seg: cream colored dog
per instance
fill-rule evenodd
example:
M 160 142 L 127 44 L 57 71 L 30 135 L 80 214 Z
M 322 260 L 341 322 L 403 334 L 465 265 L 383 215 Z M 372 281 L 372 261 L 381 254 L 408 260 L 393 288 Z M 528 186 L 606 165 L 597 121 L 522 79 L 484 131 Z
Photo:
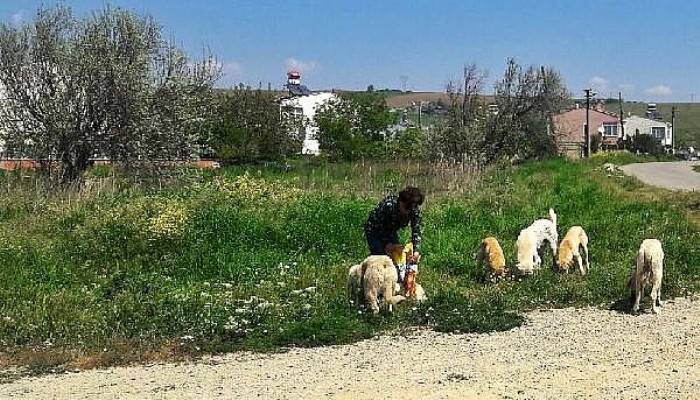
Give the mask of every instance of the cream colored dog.
M 639 309 L 641 297 L 643 296 L 645 286 L 650 281 L 652 285 L 651 293 L 652 305 L 652 311 L 654 314 L 658 313 L 658 307 L 661 306 L 661 287 L 663 275 L 664 252 L 660 241 L 656 239 L 645 239 L 641 245 L 636 260 L 636 267 L 633 269 L 629 283 L 632 306 L 632 312 L 636 313 Z
M 380 301 L 387 305 L 389 312 L 393 312 L 393 305 L 398 304 L 407 298 L 403 296 L 395 294 L 395 285 L 398 279 L 398 273 L 390 257 L 378 255 L 373 255 L 366 258 L 362 264 L 352 266 L 349 271 L 348 276 L 348 291 L 351 298 L 359 304 L 363 296 L 366 302 L 375 314 L 379 313 Z
M 573 226 L 568 231 L 560 245 L 557 258 L 557 266 L 561 272 L 568 272 L 571 265 L 575 259 L 582 275 L 586 275 L 590 268 L 588 246 L 588 236 L 581 226 Z
M 351 267 L 348 274 L 347 285 L 348 296 L 353 304 L 358 306 L 362 304 L 364 295 L 363 286 L 362 282 L 364 273 L 363 274 L 362 264 L 358 264 Z
M 481 243 L 477 256 L 477 264 L 484 268 L 487 278 L 492 281 L 499 279 L 505 275 L 507 271 L 505 261 L 504 253 L 499 243 L 495 237 L 486 237 Z

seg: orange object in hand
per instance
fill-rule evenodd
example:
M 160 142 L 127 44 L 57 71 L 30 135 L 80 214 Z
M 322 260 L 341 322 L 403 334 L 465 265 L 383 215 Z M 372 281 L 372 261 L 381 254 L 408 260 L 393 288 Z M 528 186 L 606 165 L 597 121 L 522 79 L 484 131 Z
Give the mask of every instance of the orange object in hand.
M 416 271 L 407 271 L 406 274 L 404 282 L 405 294 L 406 296 L 411 297 L 415 297 L 416 291 Z

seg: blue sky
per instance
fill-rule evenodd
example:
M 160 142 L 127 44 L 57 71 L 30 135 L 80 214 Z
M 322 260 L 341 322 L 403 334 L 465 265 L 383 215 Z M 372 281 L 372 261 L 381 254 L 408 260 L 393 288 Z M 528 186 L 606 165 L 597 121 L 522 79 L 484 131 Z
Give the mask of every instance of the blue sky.
M 278 87 L 284 82 L 286 69 L 293 67 L 302 70 L 304 82 L 313 89 L 328 88 L 363 89 L 372 84 L 377 88 L 401 88 L 401 76 L 407 76 L 407 87 L 413 90 L 442 91 L 448 80 L 457 77 L 462 65 L 473 62 L 488 71 L 490 83 L 501 75 L 507 57 L 516 57 L 521 63 L 553 65 L 562 72 L 570 90 L 577 95 L 586 87 L 591 85 L 604 95 L 622 90 L 625 98 L 660 101 L 700 101 L 700 1 L 595 0 L 577 1 L 552 0 L 528 1 L 375 1 L 356 0 L 350 1 L 237 1 L 213 0 L 191 1 L 152 0 L 76 0 L 63 2 L 82 14 L 107 3 L 151 14 L 191 52 L 198 55 L 206 45 L 218 56 L 226 73 L 222 85 L 241 81 L 257 87 L 259 81 Z M 38 5 L 56 3 L 51 0 L 1 0 L 0 14 L 5 22 L 14 23 L 31 19 Z

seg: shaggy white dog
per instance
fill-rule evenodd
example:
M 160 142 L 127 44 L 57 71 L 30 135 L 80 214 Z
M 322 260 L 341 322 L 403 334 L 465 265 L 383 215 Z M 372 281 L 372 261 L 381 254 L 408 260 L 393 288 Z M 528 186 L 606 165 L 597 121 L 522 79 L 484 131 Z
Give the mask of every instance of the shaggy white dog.
M 557 233 L 557 216 L 553 209 L 549 208 L 549 219 L 538 219 L 529 226 L 521 231 L 517 240 L 517 257 L 518 261 L 516 267 L 520 274 L 529 275 L 533 273 L 535 269 L 539 269 L 541 265 L 540 249 L 547 241 L 552 251 L 553 257 L 556 257 L 557 253 L 558 234 Z
M 389 312 L 393 312 L 393 305 L 400 303 L 406 299 L 404 296 L 396 295 L 396 283 L 398 279 L 398 273 L 390 257 L 377 255 L 366 257 L 362 264 L 352 266 L 349 271 L 348 276 L 348 291 L 351 298 L 358 304 L 364 299 L 375 314 L 379 312 L 380 302 L 386 304 Z
M 652 313 L 658 313 L 658 307 L 661 306 L 661 287 L 663 274 L 664 252 L 660 241 L 656 239 L 646 239 L 642 243 L 638 252 L 636 260 L 636 267 L 632 269 L 632 274 L 629 283 L 632 306 L 632 312 L 636 313 L 639 309 L 641 297 L 643 296 L 645 286 L 649 281 L 652 285 L 651 293 L 652 305 Z
M 586 275 L 590 268 L 589 260 L 588 241 L 588 236 L 581 226 L 573 226 L 568 231 L 561 243 L 558 251 L 557 264 L 561 272 L 568 272 L 571 265 L 575 260 L 582 275 Z

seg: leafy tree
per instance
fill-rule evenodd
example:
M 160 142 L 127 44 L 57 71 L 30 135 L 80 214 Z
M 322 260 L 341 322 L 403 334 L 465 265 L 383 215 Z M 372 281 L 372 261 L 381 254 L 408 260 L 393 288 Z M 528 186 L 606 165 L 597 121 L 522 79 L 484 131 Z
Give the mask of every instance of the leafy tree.
M 227 162 L 250 162 L 264 159 L 268 160 L 298 153 L 301 147 L 304 136 L 303 124 L 282 114 L 274 93 L 265 91 L 237 88 L 220 95 L 217 100 L 216 115 L 212 124 L 210 145 L 220 159 Z
M 385 99 L 381 94 L 369 92 L 343 94 L 339 98 L 324 105 L 317 113 L 314 118 L 319 129 L 318 138 L 321 151 L 332 158 L 348 160 L 381 155 L 386 151 L 387 143 L 386 139 L 387 129 L 394 121 L 394 116 L 388 109 Z
M 75 17 L 70 8 L 59 6 L 54 8 L 40 8 L 32 22 L 19 27 L 6 24 L 0 25 L 0 86 L 6 100 L 0 110 L 0 139 L 10 151 L 42 161 L 45 169 L 65 181 L 75 180 L 89 166 L 91 157 L 102 156 L 124 163 L 161 159 L 180 159 L 192 157 L 196 149 L 197 135 L 208 112 L 212 86 L 220 72 L 212 56 L 193 63 L 180 48 L 163 39 L 161 27 L 152 19 L 118 8 L 107 7 L 81 19 Z M 59 168 L 50 168 L 55 161 Z

